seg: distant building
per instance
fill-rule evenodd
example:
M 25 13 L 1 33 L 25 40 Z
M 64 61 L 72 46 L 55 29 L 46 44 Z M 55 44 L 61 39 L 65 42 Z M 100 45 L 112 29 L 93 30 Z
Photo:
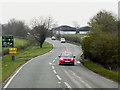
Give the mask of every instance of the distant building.
M 83 26 L 85 27 L 81 27 L 79 30 L 78 28 L 79 34 L 86 34 L 90 32 L 90 28 L 92 27 L 87 26 Z
M 76 28 L 70 26 L 64 25 L 62 26 L 60 26 L 56 28 L 54 28 L 53 33 L 56 34 L 76 34 Z
M 69 26 L 65 25 L 61 26 L 58 27 L 53 29 L 53 33 L 56 34 L 87 34 L 89 31 L 90 27 L 86 26 L 87 27 L 82 27 L 78 29 L 77 29 L 74 27 Z

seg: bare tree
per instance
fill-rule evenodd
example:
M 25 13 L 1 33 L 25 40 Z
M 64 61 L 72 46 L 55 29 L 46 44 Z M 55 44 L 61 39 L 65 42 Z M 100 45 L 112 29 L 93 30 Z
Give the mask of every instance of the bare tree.
M 53 22 L 51 17 L 45 18 L 45 19 L 42 17 L 41 17 L 37 19 L 33 19 L 32 24 L 32 28 L 31 33 L 32 35 L 36 40 L 39 44 L 41 49 L 42 47 L 42 46 L 47 36 L 48 29 L 49 31 L 52 25 L 52 21 Z

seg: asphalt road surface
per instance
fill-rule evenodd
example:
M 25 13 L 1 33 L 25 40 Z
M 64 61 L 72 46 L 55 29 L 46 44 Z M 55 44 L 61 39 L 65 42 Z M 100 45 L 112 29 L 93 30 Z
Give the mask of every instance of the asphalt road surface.
M 54 46 L 53 50 L 45 54 L 34 58 L 26 64 L 19 69 L 16 73 L 8 82 L 4 87 L 7 88 L 64 88 L 62 89 L 67 88 L 118 88 L 118 83 L 115 82 L 111 80 L 105 78 L 91 71 L 86 68 L 78 61 L 79 57 L 82 53 L 81 47 L 67 43 L 60 43 L 60 41 L 56 40 L 51 40 L 50 38 L 45 41 L 47 41 L 53 44 Z M 67 65 L 59 65 L 58 60 L 58 56 L 59 56 L 61 52 L 65 52 L 66 51 L 73 52 L 73 53 L 76 57 L 75 66 Z

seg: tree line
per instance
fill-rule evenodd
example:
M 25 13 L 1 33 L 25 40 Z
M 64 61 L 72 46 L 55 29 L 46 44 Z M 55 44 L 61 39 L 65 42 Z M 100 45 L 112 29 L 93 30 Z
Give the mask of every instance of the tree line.
M 32 42 L 34 41 L 34 42 L 39 44 L 40 48 L 42 48 L 42 46 L 46 38 L 47 37 L 52 35 L 53 34 L 51 29 L 53 25 L 54 27 L 56 23 L 53 23 L 53 21 L 52 17 L 46 17 L 48 18 L 40 17 L 39 18 L 35 18 L 29 23 L 31 23 L 31 27 L 27 25 L 22 21 L 14 19 L 12 19 L 5 24 L 2 24 L 2 35 L 13 35 L 13 36 L 18 38 L 22 38 L 26 39 L 26 38 Z
M 84 38 L 82 42 L 82 47 L 85 60 L 86 58 L 94 62 L 98 63 L 102 65 L 106 68 L 110 70 L 118 70 L 119 67 L 120 69 L 120 59 L 117 58 L 119 58 L 118 47 L 119 47 L 118 44 L 118 21 L 117 17 L 113 15 L 113 13 L 105 11 L 106 10 L 103 10 L 99 12 L 92 18 L 91 17 L 90 21 L 87 23 L 92 27 L 89 34 L 88 33 L 88 37 Z

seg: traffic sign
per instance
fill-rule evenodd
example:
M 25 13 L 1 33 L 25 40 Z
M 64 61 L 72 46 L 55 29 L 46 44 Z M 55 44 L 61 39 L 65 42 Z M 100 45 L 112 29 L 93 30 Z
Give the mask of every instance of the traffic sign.
M 9 48 L 9 53 L 17 53 L 17 48 Z
M 14 47 L 14 37 L 12 36 L 2 36 L 2 47 L 5 48 L 10 48 Z

